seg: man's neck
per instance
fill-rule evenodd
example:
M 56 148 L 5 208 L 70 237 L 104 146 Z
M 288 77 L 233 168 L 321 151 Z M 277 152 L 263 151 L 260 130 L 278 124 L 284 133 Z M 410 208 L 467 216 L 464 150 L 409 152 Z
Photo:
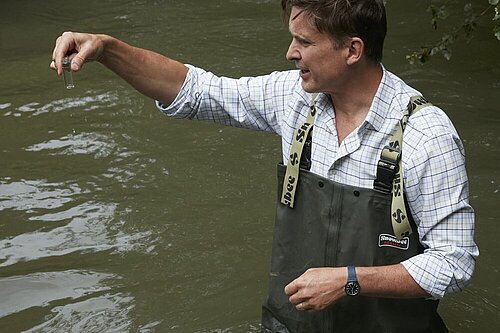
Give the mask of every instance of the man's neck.
M 364 68 L 354 68 L 349 79 L 345 81 L 341 90 L 337 92 L 330 93 L 331 100 L 335 108 L 336 114 L 341 113 L 350 118 L 357 118 L 359 114 L 363 114 L 366 116 L 382 79 L 383 73 L 381 65 L 368 65 Z
M 365 64 L 365 66 L 361 66 L 352 69 L 352 74 L 344 83 L 341 90 L 330 94 L 331 101 L 334 107 L 335 111 L 336 122 L 339 144 L 356 128 L 363 122 L 367 115 L 381 81 L 383 73 L 381 65 L 377 65 Z

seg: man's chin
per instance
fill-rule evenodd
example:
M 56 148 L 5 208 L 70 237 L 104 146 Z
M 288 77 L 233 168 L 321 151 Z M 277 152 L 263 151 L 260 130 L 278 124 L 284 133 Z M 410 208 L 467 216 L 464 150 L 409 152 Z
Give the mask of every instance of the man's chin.
M 301 83 L 301 85 L 304 91 L 306 91 L 308 93 L 316 93 L 320 92 L 314 85 L 309 82 L 302 80 Z

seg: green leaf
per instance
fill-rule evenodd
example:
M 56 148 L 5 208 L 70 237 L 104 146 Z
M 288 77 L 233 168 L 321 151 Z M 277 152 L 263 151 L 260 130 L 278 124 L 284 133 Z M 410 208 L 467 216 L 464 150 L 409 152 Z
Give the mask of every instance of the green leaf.
M 443 49 L 445 50 L 442 50 L 442 54 L 445 59 L 449 61 L 451 59 L 451 55 L 452 55 L 451 51 L 447 49 Z
M 500 41 L 500 25 L 496 25 L 493 30 L 494 32 L 495 37 Z
M 427 9 L 427 11 L 431 12 L 431 24 L 434 30 L 438 29 L 437 28 L 438 22 L 440 20 L 444 20 L 449 16 L 449 12 L 446 10 L 446 6 L 444 5 L 439 7 L 431 4 Z
M 498 20 L 500 17 L 500 10 L 498 6 L 496 7 L 495 8 L 495 15 L 493 19 L 494 20 Z
M 464 33 L 465 31 L 465 36 L 469 38 L 471 37 L 477 25 L 475 22 L 471 22 L 463 25 Z
M 455 27 L 447 34 L 443 34 L 440 41 L 430 45 L 424 46 L 405 57 L 411 64 L 418 63 L 424 63 L 428 61 L 437 54 L 441 54 L 445 59 L 450 60 L 452 56 L 451 46 L 456 40 L 464 37 L 469 40 L 473 38 L 474 32 L 478 26 L 479 19 L 486 14 L 491 13 L 490 9 L 494 9 L 494 15 L 489 25 L 496 39 L 500 40 L 500 0 L 488 0 L 488 6 L 485 1 L 482 6 L 473 6 L 471 1 L 464 1 L 463 11 L 464 13 L 463 22 L 455 22 Z M 434 29 L 438 29 L 438 23 L 448 17 L 448 8 L 455 6 L 450 4 L 440 5 L 431 4 L 426 11 L 431 13 L 431 24 Z M 429 2 L 439 2 L 431 0 Z M 451 1 L 445 1 L 446 4 Z
M 410 55 L 407 55 L 406 58 L 411 65 L 413 65 L 418 62 L 419 63 L 424 63 L 430 60 L 431 56 L 430 51 L 431 51 L 428 47 L 424 46 L 420 47 L 420 50 L 414 52 Z

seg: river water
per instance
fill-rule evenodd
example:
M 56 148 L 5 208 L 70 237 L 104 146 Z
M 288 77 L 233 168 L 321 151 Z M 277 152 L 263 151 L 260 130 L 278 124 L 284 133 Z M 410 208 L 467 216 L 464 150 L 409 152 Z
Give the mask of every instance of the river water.
M 76 89 L 66 90 L 61 79 L 48 69 L 55 38 L 64 30 L 106 32 L 137 46 L 148 48 L 227 76 L 256 75 L 294 67 L 283 58 L 290 38 L 281 20 L 279 0 L 171 0 L 55 1 L 1 0 L 0 11 L 0 332 L 259 332 L 260 305 L 266 291 L 275 202 L 275 163 L 280 159 L 280 140 L 272 135 L 210 124 L 168 119 L 157 111 L 152 103 L 98 64 L 87 64 L 83 71 L 74 75 Z M 383 64 L 409 82 L 449 114 L 464 141 L 467 153 L 472 203 L 477 213 L 476 239 L 482 252 L 473 281 L 467 291 L 444 298 L 439 309 L 452 332 L 497 332 L 500 325 L 500 271 L 497 216 L 500 186 L 499 169 L 500 43 L 494 41 L 486 21 L 479 24 L 475 40 L 455 44 L 450 62 L 437 57 L 425 66 L 408 64 L 404 56 L 424 42 L 440 38 L 431 31 L 425 6 L 418 1 L 388 1 L 389 28 Z

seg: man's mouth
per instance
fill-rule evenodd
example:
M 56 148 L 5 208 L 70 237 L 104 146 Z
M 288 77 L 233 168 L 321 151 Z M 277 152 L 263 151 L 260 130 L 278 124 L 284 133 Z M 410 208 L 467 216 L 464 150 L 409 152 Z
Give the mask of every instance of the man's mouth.
M 310 71 L 305 69 L 299 69 L 300 76 L 303 80 L 307 79 L 310 75 Z

